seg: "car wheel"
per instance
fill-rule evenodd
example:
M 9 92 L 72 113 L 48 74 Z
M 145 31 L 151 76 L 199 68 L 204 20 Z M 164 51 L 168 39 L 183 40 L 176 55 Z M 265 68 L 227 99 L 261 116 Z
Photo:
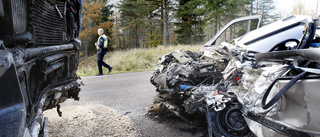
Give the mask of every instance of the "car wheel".
M 252 136 L 252 134 L 247 125 L 240 111 L 240 110 L 239 106 L 235 105 L 230 105 L 232 106 L 227 106 L 224 110 L 220 111 L 217 112 L 212 109 L 207 109 L 207 114 L 206 112 L 208 127 L 208 132 L 209 136 L 222 137 L 220 136 L 233 137 Z

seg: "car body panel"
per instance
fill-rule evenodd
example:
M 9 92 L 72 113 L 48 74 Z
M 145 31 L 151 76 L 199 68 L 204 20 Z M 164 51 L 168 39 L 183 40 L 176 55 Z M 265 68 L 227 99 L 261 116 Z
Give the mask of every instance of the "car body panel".
M 294 15 L 296 16 L 291 16 L 273 23 L 262 27 L 256 30 L 250 32 L 236 40 L 235 41 L 236 44 L 243 47 L 246 47 L 248 50 L 260 53 L 267 52 L 268 52 L 277 44 L 287 40 L 300 40 L 303 34 L 303 32 L 305 28 L 305 24 L 312 21 L 312 19 L 310 16 Z

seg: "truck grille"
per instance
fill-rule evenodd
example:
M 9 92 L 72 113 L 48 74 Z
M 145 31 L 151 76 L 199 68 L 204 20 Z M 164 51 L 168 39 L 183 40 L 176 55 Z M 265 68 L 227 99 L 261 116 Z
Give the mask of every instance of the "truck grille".
M 31 4 L 29 10 L 29 31 L 33 34 L 35 39 L 32 43 L 34 44 L 32 45 L 55 45 L 62 44 L 66 43 L 66 32 L 65 9 L 65 2 L 59 2 L 55 0 L 29 0 L 29 4 Z

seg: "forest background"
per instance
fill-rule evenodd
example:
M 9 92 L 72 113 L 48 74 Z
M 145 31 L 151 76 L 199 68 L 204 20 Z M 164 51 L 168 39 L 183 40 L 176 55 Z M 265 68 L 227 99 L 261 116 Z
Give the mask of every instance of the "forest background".
M 173 50 L 181 48 L 185 50 L 193 49 L 199 47 L 210 39 L 228 22 L 236 18 L 257 14 L 262 15 L 262 26 L 278 20 L 281 16 L 276 11 L 274 0 L 119 0 L 118 4 L 114 4 L 109 0 L 83 0 L 82 17 L 80 39 L 82 42 L 80 62 L 78 73 L 81 76 L 92 75 L 96 73 L 95 64 L 95 58 L 96 49 L 94 45 L 98 37 L 97 32 L 97 28 L 103 28 L 108 38 L 108 53 L 106 58 L 109 58 L 108 62 L 113 66 L 120 72 L 149 70 L 155 67 L 158 58 L 167 52 L 172 52 L 165 48 L 169 47 Z M 302 4 L 298 4 L 291 14 L 307 14 Z M 150 55 L 143 53 L 138 58 L 133 55 L 133 51 L 141 53 L 147 51 Z M 142 64 L 136 63 L 143 58 L 147 58 Z M 126 64 L 144 65 L 145 67 L 131 65 L 127 66 L 122 66 Z M 177 47 L 177 45 L 190 45 L 184 46 Z M 148 57 L 140 57 L 145 54 Z M 131 60 L 134 62 L 127 62 Z

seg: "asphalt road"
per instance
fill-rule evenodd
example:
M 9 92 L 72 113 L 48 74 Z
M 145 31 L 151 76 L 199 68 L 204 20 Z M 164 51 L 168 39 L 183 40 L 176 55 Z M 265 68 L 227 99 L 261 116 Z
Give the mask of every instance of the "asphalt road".
M 154 98 L 156 95 L 155 87 L 151 84 L 149 80 L 152 75 L 152 70 L 147 72 L 128 73 L 122 74 L 116 74 L 99 76 L 81 77 L 83 84 L 85 85 L 81 87 L 82 91 L 80 93 L 80 101 L 68 101 L 62 104 L 67 106 L 72 105 L 101 104 L 115 109 L 121 113 L 125 115 L 130 116 L 134 122 L 136 126 L 137 131 L 140 136 L 147 137 L 179 137 L 206 136 L 206 132 L 205 127 L 196 127 L 186 124 L 185 122 L 174 116 L 169 114 L 164 116 L 162 115 L 151 115 L 146 112 L 146 108 L 153 103 Z

